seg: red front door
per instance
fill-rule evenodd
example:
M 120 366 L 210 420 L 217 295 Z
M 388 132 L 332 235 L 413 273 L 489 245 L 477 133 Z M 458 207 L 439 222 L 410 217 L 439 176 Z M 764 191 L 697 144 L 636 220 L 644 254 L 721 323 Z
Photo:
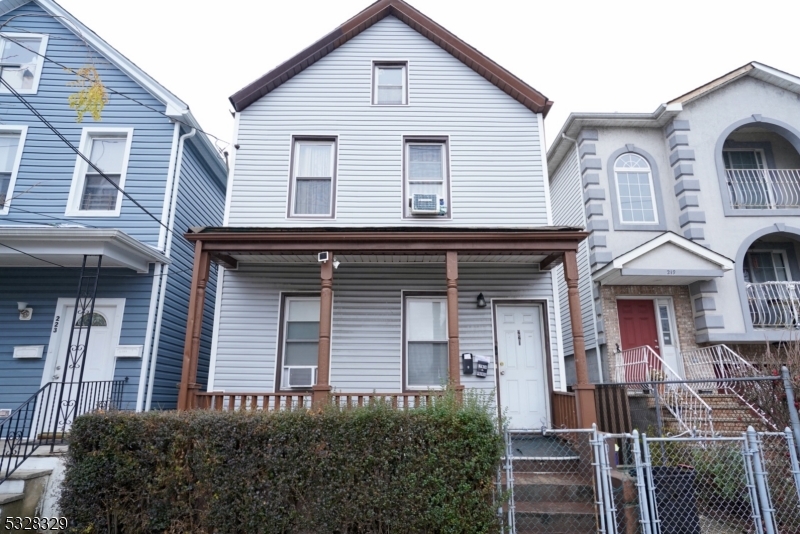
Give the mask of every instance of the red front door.
M 617 303 L 622 350 L 645 346 L 652 348 L 656 353 L 660 354 L 654 304 L 652 300 L 625 300 L 619 299 Z M 661 365 L 657 359 L 641 354 L 630 354 L 625 356 L 626 381 L 635 382 L 653 379 L 647 372 L 647 368 L 660 369 Z M 649 361 L 649 365 L 645 365 L 645 356 Z

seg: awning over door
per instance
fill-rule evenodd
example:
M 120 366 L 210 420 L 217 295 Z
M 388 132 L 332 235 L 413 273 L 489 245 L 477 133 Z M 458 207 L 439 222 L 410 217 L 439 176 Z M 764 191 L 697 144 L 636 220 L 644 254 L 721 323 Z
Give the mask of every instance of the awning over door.
M 685 285 L 696 282 L 722 277 L 725 272 L 733 269 L 733 260 L 672 232 L 665 232 L 657 237 L 617 257 L 593 275 L 593 280 L 604 285 Z
M 170 260 L 154 248 L 116 229 L 108 229 L 73 227 L 50 227 L 0 226 L 0 267 L 80 267 L 85 255 L 103 255 L 103 267 L 129 268 L 140 273 L 147 273 L 151 263 L 169 264 Z

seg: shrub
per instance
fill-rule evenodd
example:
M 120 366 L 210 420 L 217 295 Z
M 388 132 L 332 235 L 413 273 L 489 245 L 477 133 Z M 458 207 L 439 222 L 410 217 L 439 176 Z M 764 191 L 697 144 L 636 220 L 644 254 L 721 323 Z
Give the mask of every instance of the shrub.
M 380 403 L 358 409 L 342 410 L 332 407 L 317 412 L 291 411 L 274 413 L 192 411 L 141 414 L 119 413 L 95 414 L 79 418 L 73 426 L 60 504 L 75 533 L 123 533 L 187 532 L 210 533 L 487 533 L 500 531 L 492 496 L 503 445 L 487 404 L 470 397 L 460 404 L 448 396 L 430 406 L 406 411 L 394 410 Z

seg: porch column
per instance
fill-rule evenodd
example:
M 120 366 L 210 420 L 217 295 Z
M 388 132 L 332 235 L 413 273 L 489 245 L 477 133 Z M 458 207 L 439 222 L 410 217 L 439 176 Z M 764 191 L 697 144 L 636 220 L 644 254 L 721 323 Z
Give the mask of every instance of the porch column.
M 447 300 L 447 311 L 448 331 L 449 351 L 448 355 L 449 369 L 449 380 L 452 387 L 455 387 L 458 396 L 465 387 L 460 382 L 460 358 L 459 335 L 458 310 L 458 291 L 457 287 L 458 271 L 458 253 L 455 251 L 447 251 L 446 258 Z
M 577 383 L 573 388 L 576 394 L 577 413 L 579 428 L 591 428 L 592 424 L 597 422 L 596 411 L 594 385 L 590 384 L 587 367 L 580 298 L 578 284 L 579 276 L 576 255 L 576 251 L 570 251 L 564 252 L 564 274 L 568 289 L 568 303 L 570 315 Z
M 326 401 L 331 388 L 329 383 L 330 379 L 330 344 L 332 309 L 333 252 L 328 252 L 329 260 L 321 264 L 321 283 L 320 306 L 318 364 L 316 384 L 312 388 L 312 402 L 315 406 L 319 406 Z
M 199 387 L 196 381 L 198 368 L 206 290 L 210 269 L 210 257 L 208 252 L 203 250 L 203 241 L 196 241 L 195 246 L 194 262 L 189 301 L 181 380 L 179 388 L 178 410 L 188 410 L 195 407 L 195 394 Z

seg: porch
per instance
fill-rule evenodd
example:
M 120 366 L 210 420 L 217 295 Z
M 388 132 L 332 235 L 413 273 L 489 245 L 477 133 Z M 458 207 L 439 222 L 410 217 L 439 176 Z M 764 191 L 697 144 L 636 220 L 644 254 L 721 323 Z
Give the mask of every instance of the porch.
M 215 326 L 218 330 L 214 356 L 216 373 L 208 392 L 199 392 L 197 356 L 201 325 L 190 313 L 179 402 L 180 409 L 203 408 L 273 410 L 312 406 L 331 401 L 344 407 L 379 401 L 400 409 L 435 401 L 442 393 L 441 385 L 448 384 L 459 396 L 466 386 L 499 395 L 501 402 L 513 395 L 504 381 L 518 374 L 502 362 L 504 340 L 497 337 L 495 318 L 501 305 L 515 306 L 503 319 L 517 323 L 513 345 L 541 352 L 547 370 L 536 389 L 546 398 L 547 420 L 553 420 L 554 403 L 548 391 L 566 388 L 551 364 L 560 352 L 556 337 L 553 284 L 549 268 L 563 261 L 570 294 L 570 313 L 579 316 L 576 251 L 585 234 L 568 228 L 504 229 L 383 228 L 277 229 L 205 228 L 185 235 L 196 247 L 190 310 L 201 309 L 204 296 L 204 278 L 212 261 L 227 267 Z M 575 400 L 581 424 L 589 427 L 595 418 L 594 395 L 587 375 L 581 321 L 573 321 L 578 377 Z M 287 378 L 297 365 L 307 367 L 313 380 L 311 388 L 295 387 Z M 285 345 L 291 336 L 293 341 L 309 342 L 302 356 L 295 356 L 299 348 Z M 301 334 L 288 335 L 288 328 L 309 328 L 313 338 L 303 340 Z M 224 360 L 244 353 L 256 355 L 250 360 Z M 482 379 L 476 374 L 479 360 L 488 367 Z M 312 300 L 312 304 L 292 307 L 292 299 Z M 265 379 L 252 380 L 243 373 L 258 374 L 262 369 Z M 530 388 L 515 386 L 519 398 Z M 515 318 L 519 306 L 532 307 Z M 542 320 L 541 332 L 529 326 Z M 467 372 L 464 358 L 476 364 Z M 312 362 L 307 349 L 313 345 L 315 356 Z M 260 345 L 247 344 L 260 336 Z

